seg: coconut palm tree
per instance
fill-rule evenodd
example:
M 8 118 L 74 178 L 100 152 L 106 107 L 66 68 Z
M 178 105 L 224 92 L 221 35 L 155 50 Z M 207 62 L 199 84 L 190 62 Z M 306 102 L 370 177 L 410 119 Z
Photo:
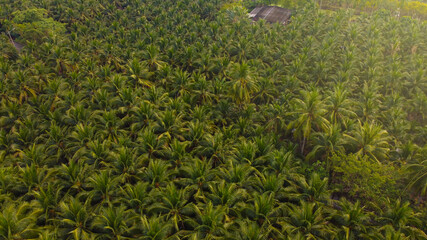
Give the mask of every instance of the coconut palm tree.
M 168 171 L 170 167 L 170 164 L 161 160 L 150 160 L 148 167 L 145 170 L 143 175 L 143 179 L 150 183 L 154 187 L 158 188 L 163 185 L 166 185 L 166 183 L 169 179 L 170 175 L 172 175 L 172 171 Z
M 306 239 L 312 239 L 333 237 L 333 232 L 327 224 L 329 217 L 323 216 L 323 208 L 315 203 L 312 203 L 301 201 L 300 206 L 291 204 L 288 206 L 289 210 L 288 215 L 283 225 L 283 229 L 292 237 L 297 237 L 301 235 Z
M 420 160 L 412 162 L 405 167 L 406 170 L 409 171 L 411 177 L 410 178 L 409 183 L 407 187 L 413 190 L 421 196 L 422 196 L 426 195 L 427 191 L 427 160 L 422 160 L 422 158 L 419 158 Z M 425 146 L 420 152 L 419 156 L 422 156 L 424 152 L 425 154 L 427 148 Z
M 352 111 L 353 105 L 352 101 L 348 97 L 349 94 L 346 88 L 343 84 L 339 84 L 335 86 L 333 91 L 329 91 L 328 94 L 329 98 L 327 98 L 328 111 L 330 115 L 330 122 L 333 124 L 342 124 L 342 119 L 348 118 L 355 117 L 356 113 Z
M 341 133 L 338 125 L 332 125 L 324 132 L 318 132 L 313 135 L 311 140 L 313 148 L 306 156 L 306 160 L 311 161 L 315 160 L 315 159 L 326 162 L 326 167 L 330 177 L 332 168 L 330 159 L 334 154 L 345 151 L 344 147 L 346 143 Z
M 235 183 L 228 183 L 224 180 L 222 181 L 209 184 L 209 186 L 211 193 L 207 193 L 207 198 L 216 206 L 225 206 L 227 215 L 238 216 L 240 210 L 238 205 L 243 201 L 249 197 L 246 190 L 238 187 Z
M 349 201 L 345 199 L 341 199 L 339 203 L 342 210 L 336 212 L 332 217 L 331 221 L 335 223 L 337 226 L 341 226 L 342 229 L 338 235 L 345 239 L 353 239 L 357 238 L 361 234 L 363 234 L 367 232 L 366 226 L 368 221 L 370 220 L 369 216 L 364 212 L 364 207 L 360 205 L 360 202 L 358 201 L 354 204 Z
M 89 239 L 93 236 L 91 230 L 91 224 L 93 221 L 93 216 L 91 216 L 89 206 L 89 199 L 82 204 L 77 198 L 71 198 L 67 201 L 61 202 L 60 207 L 61 211 L 60 216 L 58 220 L 61 226 L 64 231 L 64 237 L 71 236 L 75 239 Z
M 98 218 L 94 220 L 93 225 L 93 229 L 100 229 L 103 235 L 107 236 L 107 237 L 119 240 L 122 239 L 126 239 L 126 235 L 128 235 L 129 230 L 128 226 L 131 218 L 129 212 L 122 206 L 116 207 L 112 207 L 104 208 L 102 212 Z
M 148 159 L 152 159 L 153 155 L 157 154 L 163 147 L 165 143 L 165 137 L 155 134 L 153 129 L 151 128 L 147 128 L 143 130 L 145 131 L 140 132 L 138 138 L 136 142 L 139 146 L 138 150 L 139 154 L 147 154 Z
M 115 189 L 112 187 L 119 181 L 118 177 L 112 176 L 111 172 L 107 170 L 103 170 L 98 174 L 91 175 L 93 176 L 88 178 L 89 182 L 88 184 L 92 189 L 89 193 L 88 191 L 89 196 L 88 196 L 94 203 L 98 203 L 101 205 L 105 203 L 110 203 L 115 192 Z
M 244 205 L 241 210 L 242 214 L 252 220 L 257 221 L 261 226 L 264 222 L 271 225 L 277 222 L 282 208 L 279 204 L 277 199 L 275 199 L 275 194 L 272 192 L 266 192 L 262 194 L 257 193 L 253 193 L 252 199 L 249 201 L 250 203 Z
M 330 200 L 330 196 L 331 192 L 328 188 L 328 178 L 321 179 L 318 173 L 313 172 L 308 179 L 308 181 L 304 178 L 298 178 L 294 180 L 289 191 L 291 191 L 290 198 L 295 197 L 298 199 L 303 199 L 309 202 L 326 203 Z
M 197 217 L 193 219 L 189 219 L 189 224 L 194 225 L 194 230 L 190 233 L 188 237 L 198 239 L 202 238 L 209 239 L 220 237 L 225 235 L 225 226 L 224 222 L 226 215 L 225 210 L 223 206 L 216 206 L 215 208 L 212 202 L 208 202 L 202 207 L 195 205 L 193 207 Z
M 114 171 L 121 175 L 125 181 L 131 181 L 136 178 L 137 178 L 137 174 L 140 173 L 140 169 L 142 165 L 143 161 L 143 158 L 139 157 L 137 157 L 136 151 L 135 149 L 131 150 L 129 148 L 125 147 L 120 147 L 117 152 L 113 152 L 109 155 L 112 159 L 112 164 L 110 165 L 114 166 Z
M 150 72 L 154 72 L 160 68 L 161 68 L 164 63 L 164 62 L 160 60 L 159 52 L 160 50 L 156 45 L 152 44 L 149 44 L 146 49 L 143 53 L 143 58 L 147 60 L 145 60 L 148 66 Z
M 305 151 L 305 146 L 307 142 L 311 135 L 312 130 L 319 131 L 326 128 L 329 124 L 329 122 L 324 116 L 327 111 L 324 106 L 324 102 L 322 101 L 320 93 L 316 90 L 311 91 L 301 91 L 302 99 L 298 98 L 293 101 L 293 111 L 290 113 L 298 117 L 290 122 L 287 127 L 288 131 L 292 131 L 295 138 L 300 140 L 301 146 L 301 153 L 303 154 Z
M 2 211 L 0 214 L 0 239 L 26 239 L 33 238 L 37 237 L 37 230 L 35 225 L 35 221 L 40 211 L 29 204 L 25 203 L 18 205 L 12 203 L 3 206 Z
M 185 228 L 184 223 L 189 217 L 188 215 L 193 211 L 189 203 L 189 193 L 188 189 L 177 189 L 174 184 L 170 184 L 163 188 L 158 193 L 160 201 L 153 204 L 148 208 L 148 212 L 155 215 L 161 214 L 166 216 L 166 220 L 170 221 L 176 231 L 178 231 Z
M 345 134 L 348 140 L 349 144 L 354 150 L 358 156 L 362 156 L 366 155 L 375 160 L 379 162 L 384 159 L 386 159 L 389 151 L 389 137 L 387 131 L 383 130 L 380 126 L 374 123 L 370 123 L 366 122 L 362 124 L 359 120 L 359 122 L 356 129 L 349 135 Z
M 241 63 L 236 63 L 232 65 L 230 69 L 228 74 L 231 80 L 230 85 L 231 83 L 231 88 L 230 92 L 231 96 L 238 105 L 249 103 L 252 97 L 251 95 L 257 91 L 258 89 L 257 83 L 249 65 L 246 61 Z
M 205 191 L 208 190 L 208 183 L 215 178 L 215 173 L 212 168 L 212 162 L 208 161 L 204 161 L 200 159 L 192 159 L 192 162 L 186 162 L 186 164 L 180 168 L 179 173 L 182 178 L 177 182 L 180 185 L 187 187 L 195 192 L 193 197 L 198 198 L 205 199 Z
M 414 213 L 412 209 L 409 205 L 409 202 L 403 202 L 399 199 L 393 202 L 389 199 L 387 199 L 386 202 L 386 209 L 383 211 L 381 211 L 382 216 L 379 219 L 388 223 L 389 223 L 395 227 L 395 229 L 401 230 L 402 229 L 408 224 L 412 224 L 416 223 L 417 220 L 415 218 L 416 213 Z
M 131 79 L 133 79 L 134 83 L 135 86 L 140 85 L 146 87 L 152 87 L 153 85 L 150 80 L 149 80 L 152 74 L 150 73 L 148 68 L 145 64 L 140 62 L 137 58 L 133 58 L 127 65 L 129 73 Z
M 46 188 L 46 189 L 41 188 L 39 191 L 35 191 L 34 194 L 38 204 L 40 207 L 40 209 L 43 209 L 44 215 L 44 221 L 48 222 L 47 221 L 52 218 L 55 218 L 57 214 L 59 204 L 62 200 L 61 187 L 57 187 L 52 184 L 48 184 Z
M 420 213 L 414 212 L 412 208 L 409 206 L 409 202 L 403 202 L 399 199 L 392 201 L 387 198 L 385 203 L 386 205 L 385 209 L 380 209 L 380 213 L 381 215 L 378 220 L 384 223 L 391 225 L 394 229 L 400 233 L 404 234 L 414 239 L 421 239 L 427 237 L 427 234 L 423 231 L 417 228 L 420 223 L 417 217 Z
M 425 150 L 427 131 L 425 42 L 427 31 L 421 15 L 396 18 L 392 12 L 383 10 L 354 14 L 369 2 L 348 0 L 347 5 L 358 9 L 320 11 L 314 1 L 286 1 L 295 14 L 286 26 L 261 20 L 254 22 L 247 18 L 248 10 L 265 1 L 191 0 L 76 1 L 2 1 L 0 11 L 0 58 L 0 239 L 421 239 L 425 239 Z M 44 18 L 65 26 L 66 32 L 47 38 L 24 42 L 29 37 L 12 29 L 33 27 L 33 23 L 16 26 L 19 18 L 32 18 L 21 14 L 41 10 Z M 25 45 L 20 51 L 10 50 L 12 41 Z M 337 1 L 327 0 L 321 5 L 337 6 Z M 401 201 L 382 201 L 388 197 L 395 200 L 399 194 Z
M 260 227 L 258 223 L 254 222 L 255 221 L 245 220 L 247 221 L 242 221 L 238 223 L 238 228 L 233 231 L 229 231 L 227 238 L 228 239 L 250 240 L 259 240 L 268 238 L 269 235 L 272 230 L 268 227 L 265 227 L 269 225 L 268 224 L 264 224 Z

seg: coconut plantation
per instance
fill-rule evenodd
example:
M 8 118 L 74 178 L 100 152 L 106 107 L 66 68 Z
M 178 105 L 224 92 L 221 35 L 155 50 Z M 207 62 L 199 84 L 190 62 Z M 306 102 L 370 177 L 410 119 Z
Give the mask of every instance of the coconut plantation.
M 404 0 L 83 0 L 1 0 L 0 8 L 0 240 L 40 239 L 113 240 L 196 240 L 203 239 L 246 240 L 361 239 L 384 240 L 427 239 L 427 1 Z

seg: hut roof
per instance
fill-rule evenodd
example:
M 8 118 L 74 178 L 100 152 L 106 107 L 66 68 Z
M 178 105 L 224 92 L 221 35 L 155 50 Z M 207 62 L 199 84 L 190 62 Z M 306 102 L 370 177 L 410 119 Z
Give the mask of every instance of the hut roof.
M 291 10 L 275 6 L 261 6 L 254 9 L 249 13 L 249 17 L 256 21 L 260 19 L 264 19 L 268 22 L 272 23 L 276 23 L 277 22 L 282 24 L 286 24 L 289 20 L 291 16 Z

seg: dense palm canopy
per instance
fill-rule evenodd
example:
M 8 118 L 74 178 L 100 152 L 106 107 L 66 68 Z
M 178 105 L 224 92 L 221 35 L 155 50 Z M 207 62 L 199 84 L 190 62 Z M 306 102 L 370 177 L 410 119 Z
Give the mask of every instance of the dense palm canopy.
M 0 239 L 426 239 L 427 223 L 426 201 L 427 177 L 426 165 L 427 123 L 427 24 L 415 18 L 401 17 L 387 10 L 356 13 L 352 10 L 325 11 L 319 8 L 318 1 L 302 1 L 293 5 L 294 15 L 286 26 L 247 19 L 247 12 L 255 1 L 203 0 L 113 0 L 90 1 L 26 0 L 4 0 L 0 10 Z M 17 50 L 13 45 L 17 41 L 25 47 Z

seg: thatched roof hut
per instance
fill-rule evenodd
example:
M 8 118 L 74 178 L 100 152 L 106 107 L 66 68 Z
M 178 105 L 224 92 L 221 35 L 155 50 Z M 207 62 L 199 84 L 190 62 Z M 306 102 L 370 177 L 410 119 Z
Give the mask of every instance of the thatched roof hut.
M 249 17 L 256 21 L 260 19 L 264 19 L 268 22 L 272 23 L 276 23 L 277 22 L 285 25 L 290 19 L 292 14 L 291 10 L 275 6 L 259 6 L 254 9 L 249 13 Z

